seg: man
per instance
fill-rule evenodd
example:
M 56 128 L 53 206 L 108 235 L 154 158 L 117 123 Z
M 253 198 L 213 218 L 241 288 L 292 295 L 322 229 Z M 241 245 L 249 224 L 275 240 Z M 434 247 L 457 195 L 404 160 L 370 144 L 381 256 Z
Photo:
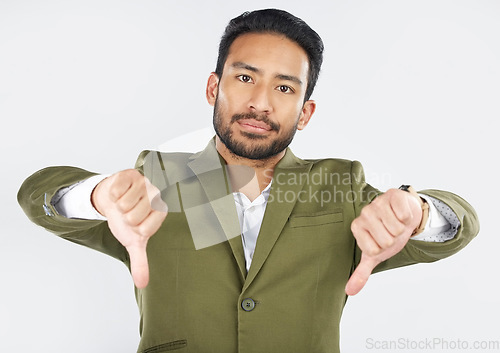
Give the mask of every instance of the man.
M 209 76 L 206 92 L 207 100 L 214 108 L 213 121 L 216 135 L 204 151 L 196 154 L 168 154 L 146 151 L 140 155 L 135 168 L 106 177 L 71 167 L 50 167 L 36 173 L 25 181 L 19 192 L 19 202 L 31 220 L 64 238 L 108 254 L 122 261 L 130 268 L 136 287 L 136 295 L 141 314 L 141 339 L 138 352 L 164 352 L 172 350 L 189 352 L 338 352 L 339 322 L 347 296 L 359 293 L 372 272 L 422 262 L 431 262 L 453 254 L 465 246 L 478 233 L 478 220 L 471 206 L 455 194 L 429 189 L 418 194 L 409 186 L 382 193 L 365 183 L 361 163 L 335 159 L 307 161 L 296 158 L 287 147 L 297 131 L 306 127 L 315 111 L 316 103 L 310 99 L 321 67 L 323 46 L 320 37 L 303 21 L 283 11 L 262 10 L 243 14 L 230 22 L 221 41 L 216 71 Z

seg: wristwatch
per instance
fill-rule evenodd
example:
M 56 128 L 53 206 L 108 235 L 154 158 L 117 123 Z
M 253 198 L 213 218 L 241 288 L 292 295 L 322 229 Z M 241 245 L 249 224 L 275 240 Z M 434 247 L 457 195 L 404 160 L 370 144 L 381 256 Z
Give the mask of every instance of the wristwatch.
M 411 185 L 402 185 L 398 188 L 401 190 L 408 192 L 412 195 L 416 197 L 420 204 L 422 209 L 422 218 L 420 224 L 414 231 L 411 236 L 413 237 L 423 232 L 425 228 L 427 221 L 429 217 L 429 206 L 427 202 L 417 194 L 417 193 Z

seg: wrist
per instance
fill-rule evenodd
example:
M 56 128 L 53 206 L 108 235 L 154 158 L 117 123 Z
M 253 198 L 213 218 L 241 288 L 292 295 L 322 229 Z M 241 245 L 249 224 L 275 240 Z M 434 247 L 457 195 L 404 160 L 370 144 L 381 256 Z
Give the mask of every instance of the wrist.
M 91 203 L 95 210 L 101 215 L 105 217 L 106 217 L 106 215 L 104 211 L 105 207 L 102 206 L 101 197 L 103 190 L 103 185 L 106 181 L 109 178 L 105 178 L 95 186 L 91 193 Z
M 423 232 L 425 228 L 427 221 L 429 217 L 429 205 L 428 205 L 426 200 L 419 196 L 412 186 L 410 185 L 403 185 L 399 187 L 399 189 L 407 192 L 415 198 L 419 203 L 422 213 L 422 215 L 420 223 L 415 229 L 411 235 L 411 237 L 413 237 Z

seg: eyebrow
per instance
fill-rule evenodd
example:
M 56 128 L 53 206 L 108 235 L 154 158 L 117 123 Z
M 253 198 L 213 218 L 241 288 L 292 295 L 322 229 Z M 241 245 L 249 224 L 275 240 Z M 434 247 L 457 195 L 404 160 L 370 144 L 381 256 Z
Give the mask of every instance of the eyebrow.
M 231 66 L 235 68 L 239 68 L 258 73 L 262 71 L 257 68 L 243 62 L 236 62 L 231 65 Z
M 298 77 L 290 75 L 279 74 L 275 76 L 277 77 L 276 78 L 283 80 L 285 80 L 293 82 L 299 84 L 301 87 L 303 83 L 302 82 Z
M 231 65 L 231 66 L 235 68 L 245 69 L 246 70 L 257 73 L 262 73 L 262 70 L 250 65 L 243 62 L 236 62 Z M 293 82 L 302 86 L 303 84 L 302 79 L 301 81 L 298 77 L 291 75 L 282 74 L 278 74 L 274 77 L 283 80 L 284 80 Z

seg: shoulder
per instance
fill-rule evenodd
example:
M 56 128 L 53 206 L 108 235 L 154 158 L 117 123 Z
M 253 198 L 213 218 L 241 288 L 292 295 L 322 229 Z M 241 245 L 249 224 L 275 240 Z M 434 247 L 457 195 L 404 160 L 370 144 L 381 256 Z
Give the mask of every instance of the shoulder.
M 168 184 L 173 184 L 181 180 L 185 180 L 193 176 L 193 172 L 189 167 L 189 163 L 196 154 L 180 152 L 168 153 L 151 150 L 144 150 L 139 155 L 136 162 L 135 167 L 138 170 L 149 179 L 152 183 L 158 187 Z
M 363 173 L 363 168 L 362 163 L 356 160 L 352 160 L 337 158 L 323 158 L 321 159 L 304 159 L 305 162 L 313 164 L 311 170 L 313 172 L 323 171 L 328 172 L 339 172 L 357 174 Z
M 135 164 L 135 168 L 140 168 L 146 165 L 153 163 L 159 163 L 163 165 L 164 168 L 166 164 L 170 165 L 181 166 L 187 164 L 191 157 L 195 155 L 194 153 L 174 152 L 169 152 L 169 153 L 152 150 L 143 150 L 139 155 Z

